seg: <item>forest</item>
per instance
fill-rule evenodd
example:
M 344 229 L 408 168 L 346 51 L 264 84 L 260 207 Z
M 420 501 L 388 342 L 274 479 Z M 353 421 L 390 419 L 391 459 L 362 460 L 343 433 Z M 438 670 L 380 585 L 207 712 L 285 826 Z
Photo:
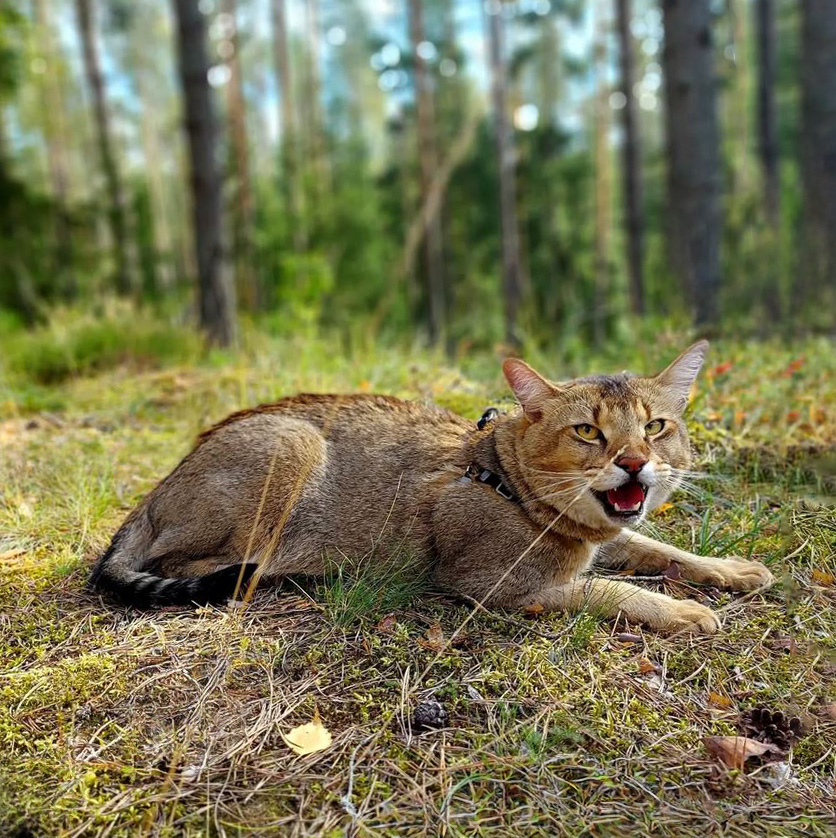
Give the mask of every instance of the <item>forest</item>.
M 836 0 L 0 0 L 0 837 L 5 838 L 580 838 L 753 838 L 833 838 L 836 823 Z M 410 401 L 411 417 L 446 408 L 468 441 L 490 405 L 505 419 L 524 421 L 500 366 L 510 356 L 522 357 L 554 382 L 604 372 L 656 373 L 704 336 L 711 345 L 685 411 L 693 458 L 677 492 L 640 523 L 640 533 L 707 564 L 728 558 L 763 563 L 775 584 L 729 591 L 721 579 L 684 577 L 680 567 L 598 569 L 595 583 L 629 585 L 712 611 L 720 627 L 712 636 L 667 635 L 585 601 L 578 611 L 511 610 L 436 589 L 406 549 L 383 563 L 375 537 L 365 557 L 342 555 L 324 577 L 290 576 L 227 604 L 137 608 L 112 601 L 87 583 L 120 525 L 212 425 L 232 413 L 297 394 L 381 394 Z M 360 518 L 352 486 L 334 504 Z M 403 434 L 433 432 L 410 419 Z
M 304 330 L 416 339 L 454 355 L 474 346 L 603 346 L 642 324 L 693 324 L 704 333 L 768 336 L 833 330 L 836 249 L 836 172 L 833 161 L 836 126 L 836 9 L 825 0 L 732 0 L 691 2 L 544 0 L 465 2 L 443 0 L 205 0 L 170 4 L 149 0 L 36 0 L 4 3 L 0 20 L 0 302 L 9 323 L 42 324 L 56 306 L 92 307 L 115 295 L 177 322 L 195 322 L 216 345 L 232 343 L 241 317 L 281 335 Z

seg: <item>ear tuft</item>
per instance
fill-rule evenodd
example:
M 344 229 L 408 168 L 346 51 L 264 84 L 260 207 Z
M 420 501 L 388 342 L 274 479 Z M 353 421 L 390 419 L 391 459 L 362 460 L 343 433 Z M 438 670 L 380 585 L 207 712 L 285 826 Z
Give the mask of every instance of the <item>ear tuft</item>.
M 541 418 L 543 403 L 557 393 L 556 388 L 523 361 L 515 358 L 505 359 L 503 366 L 503 372 L 509 385 L 529 418 L 536 422 Z
M 655 377 L 658 384 L 672 391 L 684 410 L 687 404 L 692 387 L 705 360 L 709 345 L 708 341 L 700 340 L 688 348 L 660 373 Z

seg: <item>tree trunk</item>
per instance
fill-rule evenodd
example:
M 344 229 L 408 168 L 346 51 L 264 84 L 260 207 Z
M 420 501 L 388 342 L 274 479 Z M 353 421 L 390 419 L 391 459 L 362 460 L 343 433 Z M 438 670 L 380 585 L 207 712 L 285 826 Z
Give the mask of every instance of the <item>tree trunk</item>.
M 235 336 L 235 313 L 234 292 L 225 271 L 222 235 L 222 206 L 221 179 L 216 158 L 218 132 L 208 77 L 209 62 L 207 52 L 205 20 L 194 0 L 172 0 L 177 21 L 177 37 L 179 56 L 179 71 L 183 95 L 190 163 L 194 239 L 197 261 L 200 323 L 211 342 L 223 346 L 231 345 Z
M 672 231 L 671 253 L 674 269 L 692 306 L 696 325 L 701 328 L 715 326 L 719 316 L 720 264 L 720 162 L 716 105 L 716 86 L 709 0 L 663 0 L 665 35 L 663 62 L 666 84 L 668 162 L 669 168 L 669 211 Z
M 643 185 L 642 176 L 641 143 L 638 129 L 634 91 L 635 77 L 634 43 L 630 28 L 632 16 L 631 0 L 617 0 L 617 25 L 620 48 L 621 91 L 625 99 L 623 111 L 623 194 L 627 257 L 629 276 L 631 308 L 634 315 L 641 317 L 645 312 L 643 269 L 644 240 Z
M 516 194 L 516 156 L 512 131 L 508 117 L 507 86 L 507 72 L 504 53 L 504 21 L 501 11 L 492 14 L 488 10 L 487 17 L 495 140 L 495 147 L 499 176 L 502 266 L 502 277 L 505 323 L 505 341 L 511 347 L 518 346 L 520 342 L 517 330 L 517 319 L 521 295 L 521 269 Z
M 836 4 L 831 0 L 802 0 L 802 40 L 801 53 L 802 103 L 802 122 L 800 136 L 804 216 L 805 257 L 804 268 L 800 273 L 799 298 L 806 303 L 817 302 L 822 292 L 836 286 Z
M 56 242 L 55 265 L 56 276 L 62 277 L 63 290 L 67 298 L 72 299 L 78 294 L 78 285 L 74 267 L 73 245 L 68 208 L 68 178 L 66 157 L 63 143 L 66 134 L 63 104 L 57 73 L 51 23 L 48 17 L 48 6 L 45 0 L 33 0 L 33 14 L 38 41 L 38 47 L 47 66 L 42 88 L 43 100 L 44 139 L 46 144 L 49 178 L 54 204 L 54 225 Z
M 236 286 L 242 303 L 250 312 L 258 307 L 258 292 L 253 262 L 252 233 L 254 222 L 254 205 L 252 193 L 243 81 L 239 53 L 241 42 L 238 34 L 236 0 L 223 0 L 223 9 L 231 21 L 233 29 L 231 36 L 233 52 L 228 64 L 231 73 L 227 88 L 228 119 L 236 183 L 235 197 L 234 251 L 237 280 Z
M 128 254 L 125 195 L 113 150 L 109 117 L 94 28 L 92 0 L 76 0 L 76 10 L 79 34 L 83 48 L 85 72 L 93 106 L 93 113 L 102 170 L 105 178 L 109 208 L 108 217 L 116 266 L 115 285 L 118 294 L 129 295 L 133 289 L 133 285 Z
M 281 175 L 290 216 L 290 224 L 294 250 L 298 253 L 306 249 L 306 234 L 304 221 L 303 198 L 299 172 L 298 139 L 289 51 L 285 5 L 286 0 L 271 0 L 272 14 L 273 53 L 276 79 L 280 99 L 279 122 L 281 133 Z
M 414 78 L 417 114 L 418 142 L 421 182 L 420 198 L 422 207 L 426 205 L 433 180 L 437 170 L 435 110 L 425 61 L 418 53 L 417 46 L 425 40 L 421 0 L 409 0 L 408 4 L 410 37 L 412 46 L 414 63 Z M 446 294 L 443 259 L 443 239 L 440 214 L 437 209 L 429 219 L 424 234 L 424 267 L 429 316 L 429 340 L 435 345 L 442 343 L 446 336 Z
M 162 170 L 157 163 L 161 158 L 158 127 L 153 106 L 149 102 L 147 83 L 142 68 L 138 67 L 135 72 L 138 99 L 141 111 L 140 124 L 143 153 L 149 188 L 151 211 L 152 238 L 154 243 L 155 270 L 163 294 L 174 287 L 174 272 L 173 263 L 175 259 L 172 234 L 169 225 L 170 214 Z
M 758 111 L 759 153 L 763 172 L 764 194 L 768 220 L 773 229 L 777 229 L 779 223 L 780 205 L 779 150 L 775 93 L 776 65 L 776 28 L 774 0 L 756 0 L 755 10 L 757 17 L 756 24 L 758 52 Z
M 749 22 L 744 8 L 750 0 L 726 0 L 728 14 L 730 19 L 734 62 L 733 74 L 727 95 L 723 97 L 727 103 L 727 118 L 721 121 L 725 127 L 723 133 L 727 138 L 731 152 L 729 156 L 733 178 L 732 185 L 733 190 L 744 195 L 749 193 L 751 184 L 750 157 L 750 103 L 751 97 L 750 62 L 747 53 L 748 36 L 747 29 Z
M 318 0 L 305 0 L 308 63 L 306 84 L 307 92 L 305 105 L 307 116 L 308 150 L 312 164 L 313 176 L 313 193 L 314 197 L 312 209 L 313 214 L 321 216 L 330 198 L 330 180 L 324 132 L 324 120 L 322 112 L 322 89 L 320 63 L 320 44 L 321 36 Z
M 607 69 L 607 42 L 609 34 L 610 22 L 606 13 L 608 0 L 597 0 L 595 8 L 596 28 L 594 52 L 594 66 L 597 89 L 595 99 L 594 126 L 594 155 L 595 183 L 594 206 L 594 290 L 595 296 L 592 321 L 595 347 L 602 347 L 606 334 L 606 325 L 611 306 L 612 292 L 610 280 L 610 260 L 612 184 L 612 164 L 609 138 L 610 124 L 609 86 L 606 79 Z

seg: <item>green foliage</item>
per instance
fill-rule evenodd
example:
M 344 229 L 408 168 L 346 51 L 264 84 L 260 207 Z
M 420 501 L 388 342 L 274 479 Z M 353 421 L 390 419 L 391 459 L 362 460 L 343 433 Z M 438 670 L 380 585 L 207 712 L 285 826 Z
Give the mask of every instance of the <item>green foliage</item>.
M 429 588 L 429 569 L 426 562 L 409 555 L 383 556 L 374 551 L 359 561 L 343 559 L 338 563 L 334 560 L 325 580 L 318 588 L 317 594 L 324 602 L 329 619 L 338 626 L 348 627 L 360 621 L 377 621 L 386 614 L 408 608 L 418 596 Z
M 0 9 L 0 104 L 6 98 L 11 96 L 17 88 L 22 74 L 24 36 L 27 26 L 25 18 L 12 5 L 5 3 Z
M 4 339 L 2 363 L 10 375 L 39 384 L 54 384 L 72 376 L 83 375 L 112 368 L 125 363 L 152 367 L 191 360 L 200 354 L 200 340 L 190 329 L 174 329 L 165 323 L 147 317 L 137 317 L 129 321 L 101 320 L 69 315 L 64 319 L 58 319 L 29 333 L 19 333 Z
M 84 591 L 88 568 L 130 508 L 187 453 L 197 430 L 239 408 L 301 390 L 371 390 L 436 400 L 472 418 L 507 394 L 493 349 L 469 351 L 456 368 L 414 347 L 265 335 L 246 322 L 242 350 L 148 373 L 130 356 L 120 368 L 39 386 L 20 367 L 0 406 L 0 834 L 205 835 L 219 833 L 275 832 L 277 823 L 296 823 L 308 834 L 351 832 L 359 822 L 380 835 L 402 835 L 405 823 L 436 835 L 449 815 L 449 835 L 559 836 L 630 833 L 697 838 L 721 822 L 737 834 L 785 837 L 788 822 L 819 838 L 832 834 L 829 800 L 835 729 L 824 708 L 836 700 L 833 678 L 836 601 L 836 534 L 832 487 L 836 433 L 836 364 L 832 341 L 716 343 L 689 414 L 701 492 L 679 494 L 673 507 L 653 514 L 650 533 L 684 548 L 750 553 L 768 563 L 782 583 L 764 594 L 737 597 L 701 586 L 664 585 L 667 593 L 702 599 L 720 611 L 725 625 L 717 638 L 661 637 L 649 632 L 626 635 L 592 613 L 543 615 L 531 621 L 427 594 L 412 557 L 336 560 L 332 578 L 257 594 L 249 609 L 208 608 L 138 614 L 101 602 Z M 810 731 L 791 751 L 791 783 L 767 766 L 743 775 L 710 764 L 701 737 L 735 733 L 738 713 L 759 705 L 805 715 Z M 555 375 L 658 367 L 689 338 L 660 321 L 600 354 L 531 353 Z M 319 757 L 297 759 L 280 734 L 311 719 L 315 709 L 335 740 Z M 444 731 L 409 731 L 408 719 L 417 703 L 433 696 L 450 716 Z M 148 315 L 106 305 L 100 325 L 127 336 L 143 332 Z M 95 320 L 65 311 L 54 327 L 71 346 Z M 439 655 L 426 640 L 435 624 L 453 644 Z M 29 336 L 14 324 L 0 354 Z M 731 703 L 725 710 L 712 701 L 718 694 Z

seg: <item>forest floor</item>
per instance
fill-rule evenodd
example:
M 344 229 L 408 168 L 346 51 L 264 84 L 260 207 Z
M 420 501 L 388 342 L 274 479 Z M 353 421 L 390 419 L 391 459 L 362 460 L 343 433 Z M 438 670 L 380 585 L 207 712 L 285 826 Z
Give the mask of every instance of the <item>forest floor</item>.
M 249 609 L 183 608 L 148 614 L 112 607 L 84 589 L 88 570 L 125 514 L 186 453 L 197 431 L 235 409 L 298 391 L 376 391 L 433 400 L 475 419 L 487 405 L 508 402 L 495 357 L 454 367 L 424 354 L 368 349 L 344 354 L 337 347 L 263 340 L 254 350 L 202 360 L 113 356 L 115 367 L 69 373 L 59 364 L 9 362 L 0 386 L 0 836 L 414 836 L 833 835 L 836 821 L 836 354 L 828 341 L 714 346 L 690 415 L 697 465 L 708 475 L 699 488 L 656 514 L 646 529 L 696 553 L 749 555 L 767 563 L 780 582 L 766 594 L 734 595 L 669 579 L 641 583 L 711 604 L 724 620 L 721 634 L 708 638 L 666 637 L 582 615 L 520 616 L 481 611 L 431 591 L 417 597 L 395 580 L 387 593 L 362 578 L 288 584 L 258 593 Z M 729 768 L 708 750 L 703 738 L 739 734 L 741 713 L 762 706 L 802 718 L 802 737 L 774 762 Z M 282 736 L 317 713 L 334 738 L 329 749 L 296 757 Z M 685 344 L 671 336 L 616 367 L 658 368 Z M 449 716 L 442 728 L 415 730 L 410 720 L 417 704 L 438 700 Z M 38 358 L 35 344 L 9 347 L 9 358 Z M 617 365 L 598 357 L 583 372 Z M 579 372 L 546 365 L 546 374 Z

